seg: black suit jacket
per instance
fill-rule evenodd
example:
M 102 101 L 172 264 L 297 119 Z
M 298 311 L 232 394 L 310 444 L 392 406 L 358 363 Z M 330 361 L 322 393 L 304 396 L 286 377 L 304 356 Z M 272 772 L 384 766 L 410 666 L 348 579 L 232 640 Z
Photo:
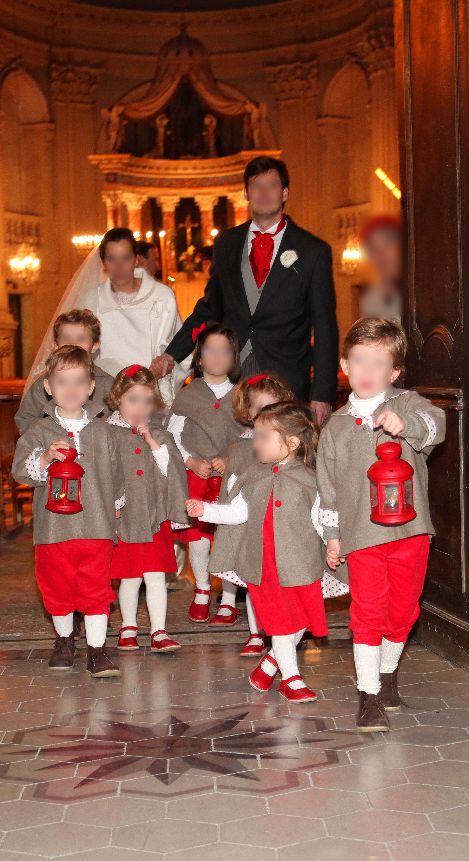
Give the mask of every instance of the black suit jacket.
M 204 294 L 169 345 L 166 351 L 177 361 L 181 361 L 193 351 L 192 329 L 211 320 L 222 322 L 234 330 L 239 340 L 240 350 L 250 338 L 258 364 L 263 371 L 275 371 L 287 381 L 299 398 L 334 403 L 336 396 L 338 341 L 331 250 L 327 243 L 299 227 L 289 217 L 281 244 L 265 283 L 255 313 L 251 315 L 244 287 L 241 270 L 241 259 L 250 221 L 231 229 L 222 234 L 215 244 L 212 271 Z M 280 261 L 281 254 L 287 249 L 296 251 L 299 259 L 289 268 L 285 268 Z M 311 387 L 311 369 L 314 364 L 314 381 Z M 311 347 L 311 332 L 314 332 L 314 348 Z

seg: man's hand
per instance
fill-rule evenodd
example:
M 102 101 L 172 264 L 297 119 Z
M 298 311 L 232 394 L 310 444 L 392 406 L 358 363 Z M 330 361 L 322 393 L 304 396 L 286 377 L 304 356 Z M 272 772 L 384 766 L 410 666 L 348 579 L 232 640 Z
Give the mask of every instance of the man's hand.
M 403 418 L 396 413 L 390 410 L 385 410 L 379 414 L 375 421 L 375 428 L 380 427 L 392 436 L 398 436 L 405 430 L 405 422 Z
M 327 541 L 326 560 L 328 565 L 333 571 L 341 564 L 345 562 L 345 557 L 340 555 L 340 539 L 330 539 Z
M 330 403 L 318 401 L 310 400 L 310 408 L 315 414 L 318 427 L 322 427 L 326 422 L 330 416 L 332 411 L 332 407 Z
M 190 456 L 186 462 L 186 467 L 190 469 L 197 475 L 202 478 L 207 478 L 210 476 L 212 469 L 211 463 L 203 459 Z
M 40 468 L 43 470 L 47 468 L 53 461 L 57 460 L 63 462 L 65 459 L 65 455 L 58 449 L 70 449 L 70 443 L 66 440 L 59 440 L 52 443 L 46 451 L 44 451 L 40 458 Z
M 160 356 L 155 357 L 150 365 L 150 369 L 153 373 L 156 379 L 158 380 L 164 377 L 171 372 L 174 366 L 174 359 L 169 353 L 165 353 Z
M 221 457 L 216 457 L 212 459 L 212 469 L 219 473 L 221 475 L 223 475 L 225 471 L 228 459 Z
M 204 504 L 201 500 L 191 499 L 187 499 L 186 502 L 186 509 L 189 515 L 190 516 L 195 518 L 199 517 L 203 515 Z

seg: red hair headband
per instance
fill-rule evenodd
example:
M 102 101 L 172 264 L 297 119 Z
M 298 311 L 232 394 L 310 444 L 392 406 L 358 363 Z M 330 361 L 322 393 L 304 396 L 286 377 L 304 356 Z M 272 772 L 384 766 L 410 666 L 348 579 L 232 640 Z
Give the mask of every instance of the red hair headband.
M 266 373 L 262 373 L 264 374 L 260 374 L 247 378 L 247 380 L 246 381 L 248 385 L 254 385 L 261 381 L 266 379 L 268 378 L 268 374 Z
M 197 340 L 200 334 L 206 329 L 207 325 L 206 323 L 202 323 L 200 327 L 194 327 L 192 330 L 192 340 L 194 344 Z
M 143 368 L 143 366 L 139 364 L 134 364 L 125 369 L 124 374 L 125 376 L 129 377 L 133 377 L 137 372 Z

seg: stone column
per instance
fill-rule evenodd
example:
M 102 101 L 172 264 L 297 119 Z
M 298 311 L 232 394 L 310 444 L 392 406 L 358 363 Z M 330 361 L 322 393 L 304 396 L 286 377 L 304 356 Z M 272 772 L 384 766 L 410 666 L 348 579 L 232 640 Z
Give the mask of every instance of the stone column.
M 2 161 L 0 157 L 0 377 L 11 379 L 14 375 L 14 361 L 13 357 L 14 337 L 17 325 L 9 311 L 7 285 L 6 280 L 8 262 L 5 258 L 5 241 L 4 237 L 5 225 L 4 186 L 6 179 L 2 172 Z M 0 112 L 0 152 L 3 152 L 3 135 L 4 117 Z
M 38 278 L 22 301 L 22 311 L 23 321 L 22 332 L 23 362 L 25 370 L 29 369 L 47 326 L 55 311 L 62 292 L 59 277 L 60 260 L 57 251 L 59 226 L 55 218 L 53 151 L 55 139 L 55 126 L 48 122 L 22 124 L 23 169 L 31 188 L 30 204 L 32 211 L 41 214 L 39 242 L 35 250 L 41 260 L 41 266 Z M 30 320 L 26 321 L 28 305 L 30 306 Z
M 122 194 L 122 201 L 125 205 L 127 209 L 128 221 L 128 227 L 133 232 L 137 232 L 141 236 L 142 229 L 141 212 L 143 205 L 147 201 L 147 196 L 132 192 L 126 192 Z
M 57 252 L 60 262 L 60 273 L 61 287 L 65 286 L 76 267 L 76 258 L 71 242 L 72 235 L 98 233 L 100 226 L 97 222 L 97 215 L 100 211 L 97 174 L 88 160 L 88 156 L 95 149 L 95 112 L 94 99 L 100 67 L 85 65 L 68 57 L 53 61 L 51 68 L 51 90 L 53 115 L 56 127 L 55 148 L 56 186 L 55 190 L 56 204 L 56 219 L 60 231 Z
M 213 214 L 214 204 L 215 202 L 212 194 L 208 195 L 198 195 L 194 198 L 200 210 L 201 222 L 202 241 L 203 245 L 208 245 L 212 243 L 211 231 L 214 227 Z
M 235 226 L 242 224 L 250 218 L 249 207 L 244 195 L 244 188 L 235 193 L 229 193 L 228 198 L 231 203 L 232 203 L 234 211 L 234 218 Z
M 176 225 L 175 212 L 180 200 L 180 195 L 160 195 L 158 198 L 162 213 L 163 230 L 166 232 L 165 241 L 167 260 L 167 268 L 169 274 L 175 272 L 177 263 L 176 259 L 174 242 L 175 238 Z
M 290 198 L 286 208 L 302 226 L 317 231 L 319 214 L 318 175 L 317 165 L 318 161 L 319 139 L 316 121 L 318 110 L 318 66 L 314 57 L 290 62 L 280 62 L 266 67 L 266 75 L 273 87 L 276 97 L 279 114 L 280 145 L 290 173 L 291 181 Z
M 106 231 L 121 225 L 121 209 L 122 203 L 121 196 L 121 192 L 114 190 L 105 190 L 102 194 L 102 199 L 106 209 Z
M 361 48 L 361 55 L 369 76 L 370 88 L 370 113 L 372 170 L 381 167 L 399 187 L 400 182 L 399 174 L 398 138 L 394 62 L 393 31 L 392 23 L 372 21 L 366 32 Z M 373 177 L 371 183 L 371 203 L 373 212 L 398 212 L 401 204 L 377 178 Z

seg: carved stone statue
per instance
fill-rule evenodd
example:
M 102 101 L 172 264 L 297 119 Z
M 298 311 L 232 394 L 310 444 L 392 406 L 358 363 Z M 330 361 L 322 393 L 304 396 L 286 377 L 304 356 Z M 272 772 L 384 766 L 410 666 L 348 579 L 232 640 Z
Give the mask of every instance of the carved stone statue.
M 262 149 L 262 134 L 263 122 L 265 118 L 266 106 L 264 103 L 257 104 L 250 101 L 246 103 L 246 110 L 243 134 L 243 147 L 246 149 Z
M 156 131 L 156 137 L 154 155 L 157 158 L 164 158 L 165 152 L 165 144 L 167 132 L 167 127 L 169 123 L 169 119 L 166 114 L 161 114 L 156 117 L 155 123 Z
M 127 121 L 122 116 L 124 109 L 124 105 L 114 105 L 111 109 L 101 108 L 101 115 L 103 122 L 103 134 L 102 139 L 104 152 L 118 152 L 123 144 L 124 140 L 124 131 Z
M 212 158 L 216 158 L 218 154 L 217 151 L 215 137 L 216 134 L 217 120 L 215 116 L 211 114 L 205 114 L 203 121 L 204 128 L 203 135 L 205 142 L 205 148 L 207 157 Z

